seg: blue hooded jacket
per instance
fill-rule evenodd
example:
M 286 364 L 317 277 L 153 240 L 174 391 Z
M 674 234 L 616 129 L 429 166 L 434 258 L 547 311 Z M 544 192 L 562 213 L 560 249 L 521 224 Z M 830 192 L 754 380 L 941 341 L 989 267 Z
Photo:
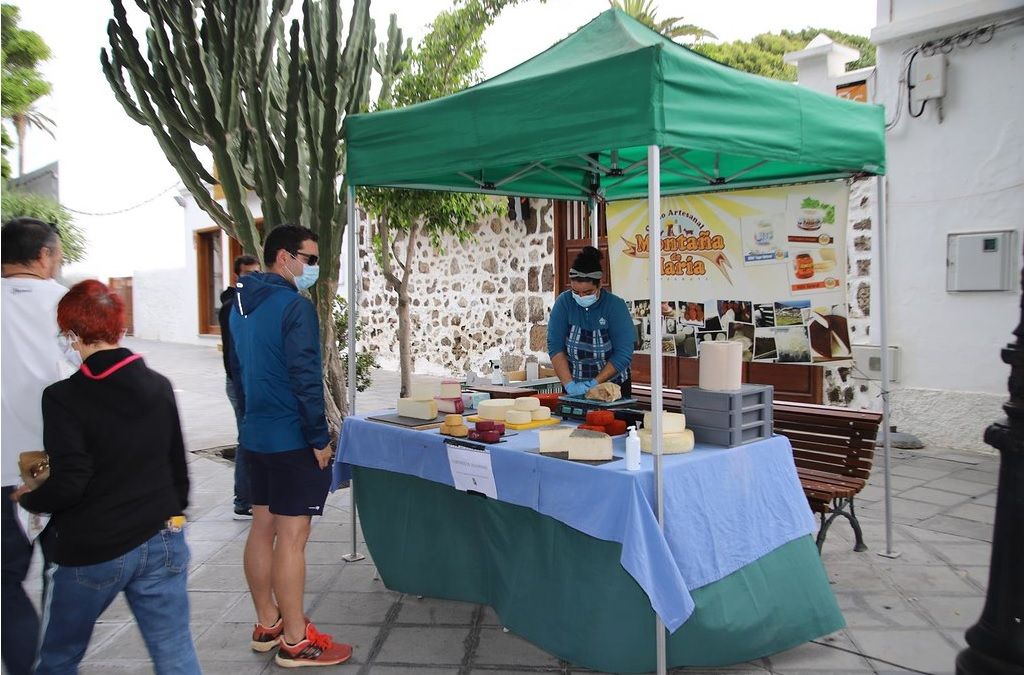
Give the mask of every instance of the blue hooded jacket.
M 324 411 L 323 384 L 318 317 L 312 302 L 298 294 L 296 288 L 282 277 L 272 273 L 253 273 L 240 278 L 237 284 L 237 301 L 229 320 L 234 349 L 230 355 L 233 383 L 244 411 L 239 442 L 246 449 L 264 454 L 327 446 L 330 439 Z

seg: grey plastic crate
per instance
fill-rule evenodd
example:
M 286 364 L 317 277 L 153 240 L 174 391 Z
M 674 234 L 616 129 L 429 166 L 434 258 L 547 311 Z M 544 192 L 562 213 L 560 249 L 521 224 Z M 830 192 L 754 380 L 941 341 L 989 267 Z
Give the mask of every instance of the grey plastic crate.
M 734 392 L 723 392 L 692 388 L 685 390 L 682 409 L 685 415 L 687 428 L 693 430 L 697 442 L 731 447 L 771 437 L 773 424 L 772 405 L 773 387 L 769 385 L 744 385 L 741 390 Z
M 747 408 L 756 405 L 764 405 L 771 406 L 774 388 L 770 385 L 742 384 L 740 390 L 734 391 L 718 391 L 702 389 L 698 387 L 691 387 L 683 390 L 683 406 L 684 410 L 689 407 L 711 410 L 729 411 Z

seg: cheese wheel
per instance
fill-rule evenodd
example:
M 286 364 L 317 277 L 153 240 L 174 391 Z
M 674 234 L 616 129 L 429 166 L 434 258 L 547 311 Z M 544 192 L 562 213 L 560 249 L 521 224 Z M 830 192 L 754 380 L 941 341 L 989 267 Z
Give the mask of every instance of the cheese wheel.
M 480 432 L 481 440 L 487 443 L 496 443 L 500 441 L 501 435 L 495 430 L 490 431 Z
M 434 400 L 436 402 L 439 412 L 450 413 L 462 413 L 465 409 L 461 397 L 449 398 L 445 398 L 435 397 Z
M 604 426 L 612 422 L 615 418 L 613 412 L 608 410 L 592 410 L 587 412 L 586 417 L 586 425 Z
M 459 425 L 451 428 L 450 434 L 449 435 L 462 438 L 467 437 L 469 430 L 465 425 Z
M 443 435 L 450 435 L 452 430 L 455 425 L 450 425 L 446 423 L 442 423 L 439 429 L 439 433 Z
M 605 425 L 605 432 L 612 436 L 622 435 L 622 434 L 626 433 L 627 427 L 626 422 L 623 420 L 614 419 L 611 423 Z
M 532 396 L 527 396 L 525 397 L 521 397 L 514 400 L 514 409 L 522 411 L 533 411 L 540 407 L 540 399 Z
M 505 416 L 505 420 L 507 424 L 527 424 L 532 422 L 532 414 L 528 411 L 512 409 L 513 410 L 508 410 Z
M 498 421 L 505 421 L 507 412 L 513 409 L 514 403 L 514 399 L 488 399 L 480 402 L 477 409 L 479 418 Z
M 446 380 L 441 382 L 440 387 L 440 398 L 461 398 L 462 394 L 460 383 L 454 380 Z
M 541 406 L 531 412 L 532 420 L 535 421 L 539 421 L 546 420 L 551 418 L 551 413 L 550 408 L 545 406 Z
M 403 398 L 398 401 L 398 415 L 417 419 L 432 420 L 437 417 L 438 413 L 437 404 L 433 399 L 425 400 L 419 400 L 408 398 Z
M 661 429 L 662 434 L 682 433 L 685 429 L 685 415 L 680 413 L 662 412 L 661 419 L 662 420 Z M 650 411 L 644 414 L 643 424 L 643 428 L 651 430 L 653 422 L 653 415 Z
M 461 415 L 455 414 L 447 414 L 444 420 L 444 424 L 452 426 L 459 426 L 463 425 L 463 419 Z
M 687 429 L 680 433 L 671 433 L 663 435 L 662 450 L 662 454 L 678 454 L 688 452 L 693 450 L 695 442 L 693 432 Z M 641 429 L 637 432 L 641 443 L 641 451 L 648 453 L 652 453 L 653 438 L 650 429 Z
M 505 431 L 505 424 L 501 422 L 494 422 L 493 429 L 499 433 L 499 435 L 504 435 Z
M 475 423 L 475 429 L 478 431 L 487 431 L 495 429 L 495 422 L 488 420 L 481 420 Z
M 605 433 L 577 428 L 565 439 L 564 443 L 568 451 L 570 460 L 609 460 L 613 458 L 611 437 Z

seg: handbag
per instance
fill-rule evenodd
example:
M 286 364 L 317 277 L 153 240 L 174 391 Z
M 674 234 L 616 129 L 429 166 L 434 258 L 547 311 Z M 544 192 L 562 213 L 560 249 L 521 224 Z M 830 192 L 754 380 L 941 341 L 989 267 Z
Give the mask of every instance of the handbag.
M 50 466 L 48 455 L 45 451 L 37 450 L 20 452 L 18 462 L 20 475 L 24 484 L 33 490 L 37 488 L 49 478 Z

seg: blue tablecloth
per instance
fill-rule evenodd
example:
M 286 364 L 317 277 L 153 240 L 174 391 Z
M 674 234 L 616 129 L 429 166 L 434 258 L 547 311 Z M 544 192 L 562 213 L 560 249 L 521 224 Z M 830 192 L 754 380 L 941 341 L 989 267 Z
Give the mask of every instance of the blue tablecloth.
M 687 620 L 695 607 L 689 591 L 719 580 L 782 545 L 814 531 L 816 525 L 798 480 L 788 439 L 780 436 L 729 449 L 699 444 L 692 453 L 664 456 L 665 529 L 661 533 L 653 510 L 654 494 L 653 457 L 644 454 L 641 472 L 624 470 L 624 438 L 615 439 L 615 461 L 593 466 L 540 456 L 536 431 L 525 431 L 489 447 L 499 500 L 546 514 L 588 535 L 622 544 L 621 564 L 646 592 L 654 609 L 672 633 Z M 346 477 L 346 464 L 398 472 L 449 485 L 453 484 L 443 437 L 435 430 L 417 431 L 367 420 L 364 416 L 349 416 L 344 420 L 334 486 Z

